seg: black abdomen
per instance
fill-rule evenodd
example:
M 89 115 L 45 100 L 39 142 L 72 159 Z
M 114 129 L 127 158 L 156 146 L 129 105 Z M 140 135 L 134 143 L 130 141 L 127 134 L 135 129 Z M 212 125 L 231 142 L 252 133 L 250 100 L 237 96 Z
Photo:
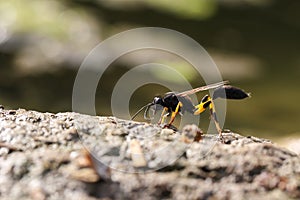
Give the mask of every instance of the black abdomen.
M 213 97 L 213 99 L 221 98 L 234 99 L 243 99 L 249 97 L 250 95 L 243 90 L 239 88 L 228 85 L 225 85 L 221 87 L 216 89 L 214 92 Z

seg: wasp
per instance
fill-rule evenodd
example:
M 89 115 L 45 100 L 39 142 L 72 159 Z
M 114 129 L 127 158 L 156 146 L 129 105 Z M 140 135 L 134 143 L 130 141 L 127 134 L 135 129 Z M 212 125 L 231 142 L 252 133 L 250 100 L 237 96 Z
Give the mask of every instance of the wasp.
M 144 118 L 148 120 L 152 118 L 147 117 L 148 112 L 150 108 L 154 106 L 153 110 L 155 112 L 159 110 L 161 105 L 163 109 L 158 124 L 163 124 L 166 117 L 170 116 L 170 121 L 163 127 L 170 127 L 178 113 L 182 115 L 186 112 L 188 112 L 195 115 L 199 115 L 208 109 L 210 111 L 210 115 L 214 122 L 220 137 L 222 137 L 222 130 L 217 119 L 216 110 L 213 101 L 218 98 L 227 99 L 240 100 L 245 98 L 250 97 L 250 93 L 248 93 L 241 89 L 230 85 L 228 81 L 224 81 L 200 87 L 194 89 L 178 93 L 172 92 L 166 93 L 163 97 L 159 96 L 155 96 L 152 102 L 147 104 L 141 108 L 132 116 L 132 120 L 145 108 Z M 212 96 L 206 95 L 203 97 L 198 105 L 194 105 L 188 96 L 202 91 L 212 90 L 213 88 L 213 92 Z

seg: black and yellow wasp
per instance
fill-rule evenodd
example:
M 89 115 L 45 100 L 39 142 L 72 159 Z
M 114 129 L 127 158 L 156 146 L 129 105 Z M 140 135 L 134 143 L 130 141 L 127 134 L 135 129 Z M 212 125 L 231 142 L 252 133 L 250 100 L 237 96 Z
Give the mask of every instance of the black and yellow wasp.
M 238 100 L 246 98 L 250 96 L 250 94 L 239 88 L 229 85 L 228 86 L 229 81 L 223 81 L 221 82 L 200 87 L 190 90 L 179 93 L 171 92 L 166 93 L 163 97 L 158 96 L 154 97 L 153 101 L 144 106 L 133 115 L 132 120 L 145 108 L 144 117 L 146 119 L 150 119 L 147 116 L 149 108 L 153 106 L 155 112 L 160 108 L 156 105 L 162 106 L 163 108 L 158 124 L 164 124 L 165 118 L 171 115 L 170 120 L 164 127 L 170 127 L 178 113 L 182 115 L 186 112 L 191 113 L 195 115 L 199 115 L 207 109 L 210 109 L 210 114 L 216 126 L 218 132 L 221 138 L 222 131 L 218 122 L 214 105 L 213 100 L 218 98 L 229 99 L 233 99 Z M 209 89 L 214 89 L 212 97 L 208 95 L 204 96 L 199 104 L 195 106 L 192 102 L 188 96 L 202 91 L 211 90 Z

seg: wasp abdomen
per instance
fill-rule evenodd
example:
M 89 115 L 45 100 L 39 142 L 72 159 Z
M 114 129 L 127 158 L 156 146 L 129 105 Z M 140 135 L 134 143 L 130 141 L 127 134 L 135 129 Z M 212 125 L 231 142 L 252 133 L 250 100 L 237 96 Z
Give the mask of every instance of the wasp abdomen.
M 250 96 L 249 93 L 247 93 L 243 90 L 239 88 L 228 85 L 225 85 L 221 87 L 216 89 L 214 92 L 213 97 L 213 99 L 221 98 L 232 99 L 242 99 L 246 98 Z

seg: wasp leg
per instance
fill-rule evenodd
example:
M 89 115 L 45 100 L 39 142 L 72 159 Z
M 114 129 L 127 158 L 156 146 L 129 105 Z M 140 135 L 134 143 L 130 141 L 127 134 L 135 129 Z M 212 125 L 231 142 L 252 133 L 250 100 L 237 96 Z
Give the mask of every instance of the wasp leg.
M 174 122 L 175 118 L 178 113 L 180 108 L 183 106 L 181 102 L 179 102 L 176 107 L 175 111 L 173 112 L 172 113 L 171 118 L 167 126 L 169 126 Z
M 213 120 L 215 124 L 217 130 L 221 139 L 222 139 L 222 129 L 220 127 L 219 122 L 218 122 L 216 113 L 214 105 L 210 96 L 207 95 L 203 97 L 200 103 L 196 106 L 195 107 L 194 115 L 198 115 L 205 111 L 208 107 L 209 108 L 211 117 Z
M 198 115 L 205 111 L 207 107 L 208 108 L 210 106 L 211 102 L 211 97 L 207 95 L 205 95 L 202 99 L 200 103 L 201 104 L 196 105 L 195 108 L 194 115 Z
M 166 117 L 166 115 L 164 114 L 167 110 L 169 108 L 165 107 L 164 106 L 163 112 L 162 110 L 161 116 L 158 122 L 158 124 L 164 123 L 164 121 Z
M 222 134 L 222 130 L 217 119 L 217 117 L 215 109 L 213 102 L 211 102 L 211 104 L 209 106 L 211 117 L 214 121 L 216 128 L 219 134 L 220 139 L 223 140 Z

